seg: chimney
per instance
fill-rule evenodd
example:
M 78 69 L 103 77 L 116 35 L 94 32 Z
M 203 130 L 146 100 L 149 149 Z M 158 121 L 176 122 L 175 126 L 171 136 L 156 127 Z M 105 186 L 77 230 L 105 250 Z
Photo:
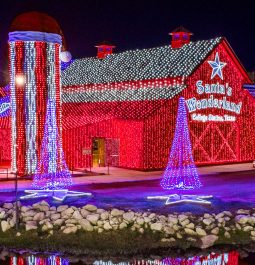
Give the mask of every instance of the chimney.
M 181 48 L 184 44 L 188 44 L 190 41 L 190 36 L 194 34 L 192 33 L 186 29 L 182 26 L 180 26 L 170 33 L 168 34 L 171 35 L 172 35 L 171 46 L 173 48 Z
M 107 55 L 112 54 L 113 50 L 114 47 L 115 49 L 115 46 L 108 42 L 105 41 L 101 43 L 94 47 L 98 48 L 97 49 L 97 58 L 100 59 L 104 59 Z

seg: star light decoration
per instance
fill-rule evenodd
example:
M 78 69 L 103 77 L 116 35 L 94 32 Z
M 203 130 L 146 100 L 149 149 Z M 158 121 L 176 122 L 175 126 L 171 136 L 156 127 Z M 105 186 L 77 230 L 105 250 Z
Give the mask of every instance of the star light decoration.
M 198 189 L 202 187 L 194 161 L 192 153 L 191 141 L 190 140 L 185 101 L 183 97 L 179 97 L 179 102 L 176 126 L 174 137 L 168 163 L 162 178 L 161 183 L 162 188 L 168 190 L 176 190 L 181 191 Z M 169 194 L 171 195 L 159 196 L 148 196 L 147 199 L 153 199 L 166 200 L 166 205 L 172 205 L 182 203 L 190 203 L 210 205 L 212 202 L 205 200 L 213 196 L 188 195 L 176 194 Z
M 211 79 L 213 79 L 217 74 L 221 79 L 222 81 L 223 79 L 222 69 L 228 64 L 226 63 L 224 63 L 220 61 L 218 51 L 215 56 L 215 57 L 214 61 L 208 61 L 208 62 L 212 68 L 212 70 Z

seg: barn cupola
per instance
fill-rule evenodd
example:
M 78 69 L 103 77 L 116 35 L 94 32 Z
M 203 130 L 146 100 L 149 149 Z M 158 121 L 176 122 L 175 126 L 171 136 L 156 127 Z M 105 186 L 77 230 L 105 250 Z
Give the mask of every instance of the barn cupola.
M 108 55 L 112 54 L 113 50 L 114 47 L 115 49 L 115 46 L 108 42 L 104 41 L 103 42 L 99 44 L 96 46 L 95 46 L 97 49 L 97 58 L 99 59 L 103 59 Z
M 180 26 L 170 33 L 168 34 L 172 36 L 171 45 L 172 48 L 181 48 L 184 44 L 188 44 L 190 42 L 190 38 L 193 33 L 192 33 L 186 29 L 182 26 Z

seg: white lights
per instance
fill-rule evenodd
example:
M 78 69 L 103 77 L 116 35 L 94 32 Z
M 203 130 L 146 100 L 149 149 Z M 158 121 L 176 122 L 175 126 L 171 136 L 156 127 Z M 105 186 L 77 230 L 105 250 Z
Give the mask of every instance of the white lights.
M 26 117 L 25 121 L 26 125 L 26 143 L 27 147 L 26 156 L 26 164 L 27 174 L 32 174 L 35 172 L 37 164 L 36 143 L 36 136 L 37 132 L 36 123 L 36 86 L 35 73 L 35 69 L 34 65 L 36 60 L 36 50 L 33 42 L 24 42 L 26 54 L 24 64 L 24 68 L 26 73 L 27 79 L 25 86 L 25 99 L 26 103 L 26 111 L 25 113 Z M 20 82 L 25 79 L 20 77 Z M 16 81 L 17 83 L 17 76 Z
M 174 49 L 168 46 L 139 50 L 133 50 L 115 54 L 109 55 L 103 60 L 95 58 L 87 58 L 75 60 L 73 62 L 67 69 L 63 71 L 62 76 L 63 86 L 91 84 L 97 84 L 127 81 L 128 80 L 141 80 L 159 78 L 182 76 L 188 76 L 206 57 L 209 53 L 221 40 L 221 37 L 209 40 L 204 40 L 195 42 L 191 42 L 178 49 Z
M 16 75 L 15 80 L 15 82 L 17 86 L 24 86 L 26 81 L 26 79 L 24 75 L 18 74 L 20 75 Z

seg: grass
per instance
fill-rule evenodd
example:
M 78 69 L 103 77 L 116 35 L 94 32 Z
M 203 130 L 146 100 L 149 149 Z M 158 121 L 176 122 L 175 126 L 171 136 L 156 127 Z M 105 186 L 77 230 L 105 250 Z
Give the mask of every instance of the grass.
M 149 257 L 153 255 L 158 256 L 162 256 L 170 254 L 177 253 L 176 250 L 187 250 L 195 247 L 199 247 L 200 242 L 199 238 L 196 242 L 189 242 L 185 237 L 182 239 L 178 239 L 174 242 L 161 242 L 162 237 L 162 233 L 153 233 L 149 230 L 145 230 L 144 234 L 124 229 L 125 230 L 109 231 L 98 234 L 97 232 L 89 232 L 79 231 L 75 234 L 64 234 L 60 231 L 54 231 L 54 234 L 50 236 L 47 234 L 35 231 L 30 231 L 26 232 L 21 230 L 21 236 L 17 237 L 15 230 L 10 230 L 4 233 L 0 231 L 0 246 L 10 249 L 25 249 L 40 252 L 58 252 L 64 254 L 79 256 L 87 255 L 92 256 L 117 257 L 127 257 L 138 256 Z M 219 239 L 216 243 L 219 247 L 226 244 L 233 245 L 248 245 L 250 242 L 249 234 L 238 230 L 236 233 L 232 233 L 230 239 L 226 239 L 223 234 L 219 234 Z

